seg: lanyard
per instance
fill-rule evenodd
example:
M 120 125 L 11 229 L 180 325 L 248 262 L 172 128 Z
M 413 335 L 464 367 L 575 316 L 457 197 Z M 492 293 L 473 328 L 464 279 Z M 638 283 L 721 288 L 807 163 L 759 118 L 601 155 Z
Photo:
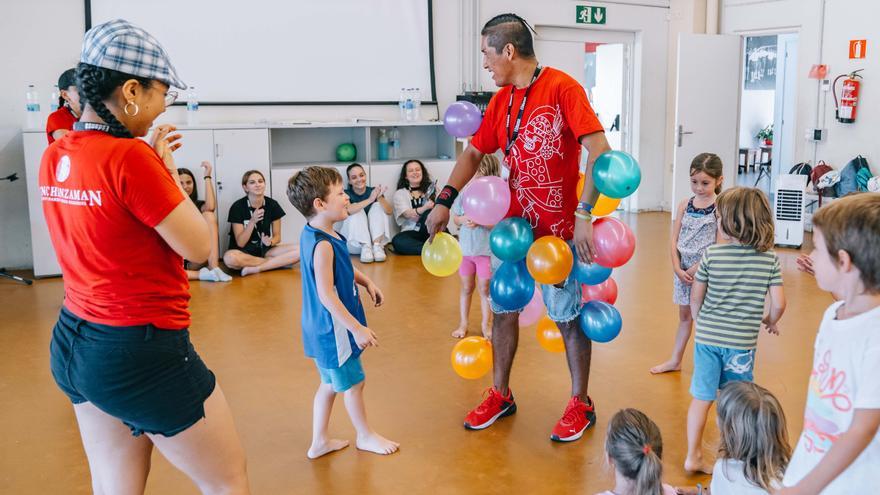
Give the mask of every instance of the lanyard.
M 506 135 L 510 136 L 504 152 L 505 158 L 509 153 L 518 136 L 521 123 L 521 119 L 525 108 L 529 92 L 532 86 L 539 76 L 541 71 L 541 66 L 537 65 L 531 81 L 527 87 L 516 118 L 512 135 L 510 131 L 510 116 L 512 108 L 515 90 L 516 88 L 512 87 L 507 111 L 506 126 Z

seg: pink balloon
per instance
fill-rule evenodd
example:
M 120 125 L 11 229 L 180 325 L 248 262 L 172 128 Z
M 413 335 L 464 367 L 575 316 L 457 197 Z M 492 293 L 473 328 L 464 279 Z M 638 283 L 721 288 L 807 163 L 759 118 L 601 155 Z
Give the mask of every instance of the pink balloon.
M 532 299 L 523 309 L 520 313 L 519 318 L 519 326 L 529 326 L 537 322 L 544 313 L 544 308 L 545 310 L 541 290 L 536 286 Z
M 623 265 L 629 261 L 633 255 L 635 248 L 635 238 L 629 227 L 617 219 L 609 217 L 603 217 L 593 222 L 593 235 L 596 251 L 595 262 L 602 266 L 610 268 L 616 268 Z
M 510 190 L 506 181 L 500 177 L 492 176 L 486 176 L 474 180 L 462 191 L 462 205 L 466 216 L 479 225 L 493 225 L 498 223 L 506 216 L 510 203 Z
M 582 302 L 586 303 L 592 300 L 598 300 L 614 305 L 618 296 L 618 288 L 617 284 L 613 278 L 608 278 L 602 283 L 595 285 L 582 285 Z

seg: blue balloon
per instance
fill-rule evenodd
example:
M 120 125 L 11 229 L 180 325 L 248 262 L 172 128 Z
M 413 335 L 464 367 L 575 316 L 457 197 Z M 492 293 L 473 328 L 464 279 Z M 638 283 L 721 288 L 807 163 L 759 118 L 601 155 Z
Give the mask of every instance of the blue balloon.
M 629 154 L 619 151 L 608 151 L 598 156 L 593 167 L 593 179 L 597 189 L 608 198 L 624 198 L 634 193 L 640 184 L 641 174 L 638 162 Z
M 618 336 L 622 326 L 622 319 L 618 310 L 612 305 L 602 301 L 592 300 L 583 305 L 580 315 L 580 319 L 581 329 L 590 340 L 600 343 L 606 343 Z
M 514 262 L 503 262 L 493 275 L 490 286 L 490 294 L 493 302 L 508 311 L 517 311 L 525 307 L 532 299 L 535 288 L 535 282 L 528 271 L 525 260 Z
M 495 256 L 503 261 L 512 262 L 523 260 L 526 256 L 530 247 L 534 240 L 533 232 L 528 221 L 519 217 L 511 217 L 503 220 L 494 226 L 490 234 L 489 242 L 491 251 Z
M 571 273 L 581 284 L 592 285 L 597 285 L 608 279 L 612 273 L 612 269 L 603 266 L 596 263 L 584 263 L 580 261 L 573 246 L 572 249 L 574 256 L 574 262 Z

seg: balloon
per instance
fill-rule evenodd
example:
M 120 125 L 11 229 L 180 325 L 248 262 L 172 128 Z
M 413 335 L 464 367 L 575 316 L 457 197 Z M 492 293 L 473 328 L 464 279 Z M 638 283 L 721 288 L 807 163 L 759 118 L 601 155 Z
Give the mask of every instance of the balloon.
M 519 316 L 519 327 L 529 326 L 537 322 L 544 313 L 544 305 L 541 291 L 536 287 L 532 298 L 529 302 L 523 309 Z
M 452 367 L 457 374 L 463 378 L 470 379 L 476 379 L 480 378 L 490 371 L 493 365 L 492 358 L 492 347 L 490 342 L 483 337 L 471 336 L 460 340 L 454 347 L 451 356 Z
M 580 172 L 579 177 L 579 178 L 576 189 L 577 193 L 577 198 L 579 199 L 582 197 L 583 191 L 585 184 L 585 174 Z
M 458 270 L 462 260 L 462 253 L 458 241 L 448 233 L 442 232 L 437 234 L 432 242 L 426 242 L 423 246 L 421 256 L 422 262 L 427 271 L 433 275 L 440 277 L 445 277 L 453 274 Z
M 344 143 L 339 145 L 336 149 L 336 155 L 337 161 L 350 162 L 356 160 L 357 150 L 355 145 L 351 143 Z
M 608 151 L 598 156 L 593 166 L 593 179 L 599 192 L 611 198 L 623 198 L 629 196 L 638 188 L 641 178 L 641 174 L 638 163 L 631 155 L 620 151 Z
M 538 322 L 536 333 L 538 341 L 541 347 L 550 352 L 557 353 L 565 351 L 565 345 L 561 333 L 556 324 L 549 317 L 545 316 Z
M 599 301 L 590 301 L 583 306 L 580 315 L 580 319 L 581 329 L 589 339 L 595 342 L 604 343 L 611 341 L 619 334 L 622 326 L 622 322 L 621 315 L 615 307 L 605 302 Z
M 465 101 L 456 101 L 448 107 L 444 116 L 444 127 L 450 135 L 461 138 L 467 137 L 472 135 L 479 129 L 482 118 L 482 113 L 473 103 Z
M 593 236 L 596 253 L 594 261 L 602 266 L 615 268 L 623 265 L 632 258 L 635 248 L 635 238 L 629 227 L 617 219 L 609 217 L 597 219 L 593 224 Z
M 603 194 L 600 194 L 598 199 L 591 212 L 593 217 L 602 217 L 613 213 L 617 208 L 621 200 L 618 197 L 617 199 L 608 197 Z
M 565 280 L 570 273 L 573 265 L 573 257 L 572 252 L 568 244 L 560 238 L 553 236 L 543 236 L 535 241 L 529 250 L 526 258 L 529 272 L 536 281 L 542 284 L 556 284 Z
M 583 285 L 582 292 L 582 302 L 586 303 L 592 300 L 602 301 L 612 305 L 616 302 L 618 294 L 618 287 L 616 281 L 612 278 L 608 278 L 607 280 L 599 284 L 593 285 Z
M 503 261 L 519 261 L 525 258 L 534 239 L 532 230 L 528 221 L 519 217 L 511 217 L 503 220 L 496 224 L 490 234 L 489 242 L 491 251 L 495 256 Z
M 535 291 L 535 282 L 528 272 L 525 261 L 503 262 L 493 275 L 490 284 L 490 296 L 493 302 L 505 310 L 512 311 L 522 310 L 532 299 Z
M 581 262 L 572 248 L 574 258 L 574 262 L 572 270 L 572 274 L 581 284 L 594 285 L 604 282 L 612 274 L 612 269 L 603 266 L 596 263 L 585 263 Z
M 480 225 L 494 225 L 501 221 L 507 213 L 511 199 L 509 186 L 504 179 L 494 176 L 487 176 L 475 179 L 462 191 L 462 205 L 465 215 L 474 222 Z

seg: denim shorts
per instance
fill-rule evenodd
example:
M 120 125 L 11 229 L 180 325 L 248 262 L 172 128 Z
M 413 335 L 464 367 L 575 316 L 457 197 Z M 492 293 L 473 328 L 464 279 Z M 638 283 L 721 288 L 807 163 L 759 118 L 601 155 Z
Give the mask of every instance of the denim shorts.
M 696 343 L 694 350 L 694 369 L 690 391 L 691 395 L 696 399 L 706 401 L 715 401 L 718 390 L 725 384 L 732 381 L 753 381 L 753 374 L 755 355 L 755 349 L 747 350 L 736 349 Z
M 538 284 L 542 292 L 543 301 L 547 310 L 548 317 L 554 322 L 563 323 L 571 321 L 578 317 L 582 306 L 582 291 L 581 284 L 570 274 L 561 288 L 554 285 Z M 520 310 L 506 310 L 495 304 L 490 298 L 491 308 L 494 314 L 517 313 Z M 491 265 L 493 274 L 503 262 L 492 254 Z
M 365 380 L 365 374 L 361 363 L 360 356 L 356 358 L 350 358 L 338 368 L 329 369 L 320 367 L 316 363 L 322 383 L 331 385 L 335 393 L 341 393 L 346 391 Z
M 120 327 L 91 323 L 62 308 L 50 344 L 51 370 L 56 383 L 74 404 L 90 402 L 104 412 L 118 419 L 130 428 L 133 435 L 138 436 L 144 433 L 157 434 L 169 437 L 185 430 L 204 417 L 204 402 L 215 389 L 215 377 L 200 358 L 190 342 L 188 330 L 163 330 L 150 325 Z

